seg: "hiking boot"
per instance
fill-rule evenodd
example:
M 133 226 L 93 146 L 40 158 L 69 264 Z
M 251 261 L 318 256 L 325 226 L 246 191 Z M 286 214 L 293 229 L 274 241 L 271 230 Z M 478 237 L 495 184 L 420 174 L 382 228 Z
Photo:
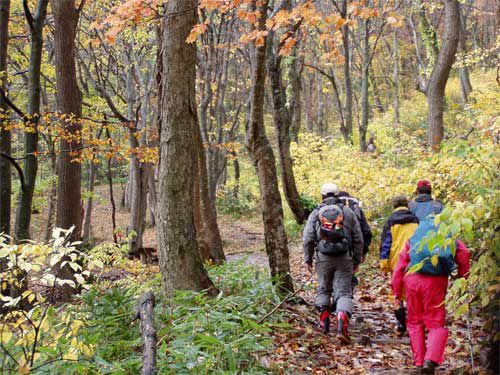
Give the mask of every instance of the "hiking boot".
M 342 343 L 346 344 L 351 342 L 348 331 L 348 327 L 349 319 L 347 313 L 341 311 L 337 313 L 337 337 Z
M 439 364 L 431 360 L 425 360 L 424 363 L 424 365 L 422 369 L 422 374 L 434 374 L 437 367 L 439 367 Z
M 321 311 L 320 315 L 319 326 L 322 332 L 326 334 L 328 334 L 330 329 L 330 314 L 328 310 L 326 309 L 325 309 Z
M 398 322 L 397 329 L 400 334 L 404 334 L 407 330 L 406 323 L 406 309 L 405 307 L 402 303 L 401 305 L 398 309 L 394 311 L 396 318 Z

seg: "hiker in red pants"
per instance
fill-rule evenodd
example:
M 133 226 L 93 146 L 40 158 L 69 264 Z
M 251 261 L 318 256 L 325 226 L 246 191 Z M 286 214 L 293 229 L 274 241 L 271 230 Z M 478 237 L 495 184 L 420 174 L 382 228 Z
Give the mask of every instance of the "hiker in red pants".
M 398 263 L 392 277 L 392 289 L 398 305 L 402 299 L 404 286 L 407 304 L 407 327 L 409 334 L 414 361 L 418 371 L 423 374 L 434 374 L 435 368 L 443 363 L 444 352 L 448 337 L 448 331 L 445 327 L 446 312 L 444 303 L 447 290 L 448 278 L 452 271 L 456 268 L 458 277 L 466 277 L 470 268 L 469 263 L 470 253 L 462 241 L 456 240 L 456 254 L 453 258 L 450 248 L 429 250 L 426 244 L 422 245 L 423 238 L 429 235 L 430 231 L 437 231 L 433 217 L 428 217 L 421 221 L 415 233 L 407 243 L 400 255 Z M 412 273 L 406 273 L 406 271 L 417 264 L 423 265 L 419 270 Z M 439 254 L 437 264 L 433 265 L 431 258 Z M 425 331 L 428 331 L 426 344 Z

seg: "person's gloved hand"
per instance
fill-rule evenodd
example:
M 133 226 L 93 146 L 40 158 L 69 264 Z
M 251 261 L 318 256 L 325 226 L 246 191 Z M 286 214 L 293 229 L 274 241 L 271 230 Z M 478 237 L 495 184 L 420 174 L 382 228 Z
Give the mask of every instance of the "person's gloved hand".
M 393 300 L 393 304 L 392 308 L 395 312 L 397 310 L 401 307 L 402 301 L 398 297 L 395 297 Z

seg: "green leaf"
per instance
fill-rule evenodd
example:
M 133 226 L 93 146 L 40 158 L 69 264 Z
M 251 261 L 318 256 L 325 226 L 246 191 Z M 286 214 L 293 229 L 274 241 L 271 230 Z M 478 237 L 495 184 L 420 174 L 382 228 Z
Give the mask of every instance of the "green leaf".
M 424 261 L 420 262 L 411 267 L 408 271 L 408 273 L 413 273 L 417 272 L 424 266 L 424 262 L 422 262 Z
M 225 345 L 225 350 L 228 362 L 228 369 L 231 373 L 235 373 L 237 369 L 236 368 L 236 362 L 233 351 L 230 345 Z
M 455 311 L 454 316 L 457 318 L 465 314 L 469 311 L 469 305 L 468 303 L 464 303 Z
M 434 267 L 438 267 L 437 266 L 439 262 L 439 256 L 438 254 L 431 256 L 431 262 Z

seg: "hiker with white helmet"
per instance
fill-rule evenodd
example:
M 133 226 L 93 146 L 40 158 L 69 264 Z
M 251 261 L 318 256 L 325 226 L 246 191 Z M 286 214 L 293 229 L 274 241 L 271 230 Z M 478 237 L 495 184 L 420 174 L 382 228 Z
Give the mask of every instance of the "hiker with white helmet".
M 315 258 L 316 271 L 318 279 L 318 288 L 315 303 L 320 312 L 320 319 L 319 324 L 323 332 L 328 334 L 330 323 L 330 314 L 335 313 L 337 324 L 337 336 L 342 342 L 346 343 L 350 341 L 348 330 L 349 319 L 352 313 L 352 276 L 362 259 L 363 253 L 363 237 L 359 221 L 354 213 L 349 207 L 344 205 L 338 197 L 339 190 L 336 184 L 330 182 L 322 185 L 320 191 L 322 198 L 322 203 L 310 213 L 305 227 L 303 240 L 305 263 L 311 273 L 313 269 L 313 259 Z M 334 312 L 331 305 L 335 306 Z

